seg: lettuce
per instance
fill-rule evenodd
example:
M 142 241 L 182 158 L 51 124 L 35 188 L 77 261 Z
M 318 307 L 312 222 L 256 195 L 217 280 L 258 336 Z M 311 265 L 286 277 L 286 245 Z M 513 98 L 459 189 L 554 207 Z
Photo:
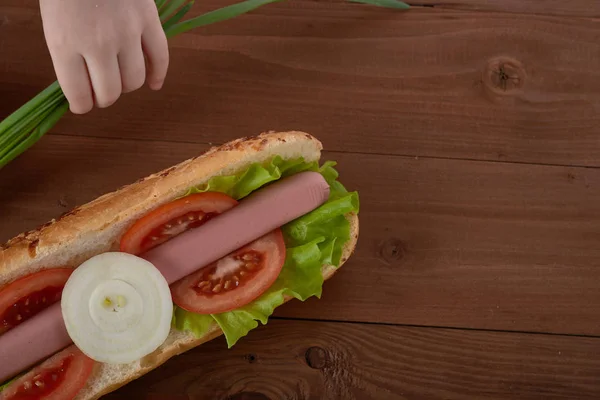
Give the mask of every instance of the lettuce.
M 22 376 L 22 374 L 20 374 L 6 382 L 2 384 L 0 384 L 0 393 L 5 389 L 12 383 Z
M 244 171 L 236 175 L 213 177 L 203 186 L 191 188 L 186 194 L 214 191 L 225 193 L 239 200 L 262 187 L 270 183 L 302 171 L 313 171 L 321 173 L 330 186 L 329 200 L 318 208 L 287 224 L 282 227 L 287 254 L 283 268 L 274 284 L 256 300 L 242 307 L 229 312 L 208 315 L 189 312 L 175 306 L 173 325 L 176 329 L 189 331 L 198 336 L 203 336 L 216 322 L 223 331 L 229 348 L 250 331 L 258 327 L 258 323 L 266 324 L 273 311 L 284 302 L 285 295 L 303 301 L 313 296 L 320 298 L 322 291 L 323 279 L 321 271 L 322 264 L 329 264 L 339 266 L 344 245 L 350 238 L 350 226 L 345 216 L 349 212 L 359 213 L 359 200 L 357 192 L 348 192 L 338 180 L 338 173 L 334 168 L 337 163 L 329 161 L 320 166 L 317 162 L 306 162 L 302 159 L 284 160 L 278 156 L 264 164 L 254 164 Z
M 258 327 L 258 323 L 266 324 L 273 311 L 284 302 L 284 296 L 290 296 L 303 301 L 313 296 L 320 298 L 322 290 L 323 280 L 321 269 L 322 264 L 339 265 L 344 244 L 350 237 L 350 226 L 344 215 L 350 212 L 358 213 L 359 201 L 357 192 L 348 192 L 338 180 L 338 173 L 334 167 L 337 163 L 329 161 L 320 166 L 317 162 L 305 162 L 301 159 L 284 160 L 279 156 L 264 164 L 254 164 L 238 175 L 212 177 L 204 186 L 191 188 L 186 194 L 214 191 L 225 193 L 238 200 L 244 198 L 254 191 L 270 183 L 302 171 L 313 171 L 321 173 L 330 186 L 330 195 L 328 201 L 313 211 L 281 227 L 287 251 L 285 263 L 276 281 L 266 292 L 253 302 L 233 311 L 212 315 L 191 313 L 174 305 L 172 324 L 178 330 L 189 331 L 198 336 L 203 336 L 216 322 L 224 332 L 229 348 L 250 331 Z M 0 392 L 16 379 L 17 377 L 0 386 Z

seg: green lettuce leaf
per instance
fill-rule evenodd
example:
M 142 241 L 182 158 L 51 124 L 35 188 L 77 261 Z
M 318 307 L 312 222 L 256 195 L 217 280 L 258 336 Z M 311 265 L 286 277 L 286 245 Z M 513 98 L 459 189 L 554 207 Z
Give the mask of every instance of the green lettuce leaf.
M 199 337 L 208 332 L 215 321 L 209 314 L 197 314 L 186 311 L 174 305 L 174 310 L 172 324 L 177 330 L 184 331 L 189 331 L 198 337 Z
M 225 193 L 239 200 L 269 183 L 303 171 L 315 171 L 321 173 L 330 186 L 330 193 L 328 201 L 313 211 L 281 227 L 287 251 L 285 263 L 275 283 L 262 295 L 254 301 L 238 309 L 220 314 L 204 315 L 186 311 L 176 306 L 173 318 L 173 325 L 176 329 L 189 331 L 198 336 L 205 334 L 216 322 L 224 332 L 229 348 L 250 331 L 258 326 L 258 322 L 266 325 L 275 308 L 283 304 L 286 295 L 303 301 L 313 296 L 320 298 L 322 291 L 323 279 L 321 268 L 323 264 L 339 266 L 344 245 L 350 238 L 350 225 L 345 216 L 350 212 L 359 213 L 359 200 L 357 192 L 348 192 L 338 180 L 338 173 L 335 169 L 336 162 L 328 161 L 320 167 L 317 162 L 306 162 L 302 159 L 284 160 L 278 156 L 263 164 L 253 164 L 247 170 L 235 175 L 213 177 L 203 186 L 191 188 L 186 194 L 214 191 Z
M 308 163 L 303 162 L 302 159 L 284 160 L 281 157 L 277 156 L 268 162 L 262 165 L 258 163 L 252 165 L 246 170 L 238 175 L 220 176 L 216 176 L 212 178 L 205 184 L 199 187 L 190 188 L 186 194 L 199 193 L 210 191 L 221 192 L 239 200 L 267 184 L 296 173 L 309 170 L 314 171 L 318 171 L 318 162 Z
M 22 376 L 25 373 L 23 373 L 0 385 L 0 392 L 1 392 L 5 389 L 12 383 Z

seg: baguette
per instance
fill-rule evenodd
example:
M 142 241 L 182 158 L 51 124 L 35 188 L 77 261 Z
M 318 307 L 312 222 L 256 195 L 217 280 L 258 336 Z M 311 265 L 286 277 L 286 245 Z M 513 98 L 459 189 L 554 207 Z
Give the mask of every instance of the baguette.
M 129 225 L 157 207 L 185 194 L 190 187 L 204 184 L 214 176 L 234 174 L 245 169 L 252 163 L 264 162 L 277 155 L 284 159 L 303 158 L 306 162 L 319 161 L 323 144 L 305 132 L 292 131 L 288 132 L 267 132 L 251 138 L 241 138 L 211 149 L 203 154 L 185 161 L 100 197 L 65 214 L 61 217 L 51 221 L 34 230 L 20 234 L 3 245 L 0 250 L 0 287 L 21 277 L 44 269 L 68 266 L 74 268 L 95 255 L 109 251 L 118 251 L 119 241 Z M 98 363 L 83 389 L 77 395 L 76 400 L 87 400 L 96 399 L 123 386 L 158 367 L 173 357 L 223 334 L 218 325 L 214 324 L 203 337 L 197 337 L 188 332 L 172 329 L 167 339 L 157 350 L 137 361 L 127 364 L 112 364 Z M 352 213 L 346 216 L 350 223 L 351 237 L 344 246 L 340 266 L 350 257 L 355 248 L 359 231 L 358 216 Z M 325 280 L 331 278 L 337 269 L 330 265 L 322 265 L 322 273 Z

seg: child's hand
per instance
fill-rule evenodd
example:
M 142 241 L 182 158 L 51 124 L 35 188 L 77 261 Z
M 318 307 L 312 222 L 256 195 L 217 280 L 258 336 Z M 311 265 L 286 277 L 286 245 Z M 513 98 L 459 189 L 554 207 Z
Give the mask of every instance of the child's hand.
M 45 37 L 53 62 L 56 75 L 73 113 L 81 114 L 90 111 L 95 104 L 99 107 L 107 107 L 113 104 L 121 94 L 138 89 L 147 81 L 151 89 L 157 90 L 161 88 L 167 72 L 169 60 L 167 41 L 153 0 L 40 0 L 40 5 Z M 147 59 L 147 69 L 144 54 Z

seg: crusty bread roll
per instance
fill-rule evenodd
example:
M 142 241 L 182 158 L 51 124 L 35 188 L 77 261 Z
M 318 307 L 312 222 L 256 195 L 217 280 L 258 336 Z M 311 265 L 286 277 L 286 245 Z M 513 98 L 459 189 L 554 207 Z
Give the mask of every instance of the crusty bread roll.
M 218 147 L 214 147 L 203 154 L 140 180 L 113 192 L 104 195 L 91 202 L 76 208 L 57 219 L 53 220 L 34 230 L 20 234 L 3 245 L 0 251 L 0 287 L 21 277 L 43 269 L 67 266 L 75 268 L 88 258 L 104 252 L 117 250 L 120 238 L 131 224 L 153 209 L 182 195 L 191 187 L 201 185 L 216 175 L 229 175 L 245 169 L 253 163 L 266 161 L 277 155 L 285 159 L 302 157 L 308 162 L 320 160 L 322 145 L 316 138 L 302 131 L 263 133 L 255 137 L 238 139 Z M 76 399 L 83 400 L 97 399 L 158 367 L 172 357 L 219 336 L 224 332 L 215 324 L 204 337 L 197 338 L 190 333 L 172 329 L 167 339 L 156 351 L 133 363 L 120 365 L 98 364 L 89 380 Z M 342 265 L 354 251 L 358 237 L 359 228 L 357 214 L 347 215 L 351 226 L 351 239 L 345 245 L 342 257 Z M 323 277 L 328 280 L 337 269 L 329 265 L 322 265 Z

